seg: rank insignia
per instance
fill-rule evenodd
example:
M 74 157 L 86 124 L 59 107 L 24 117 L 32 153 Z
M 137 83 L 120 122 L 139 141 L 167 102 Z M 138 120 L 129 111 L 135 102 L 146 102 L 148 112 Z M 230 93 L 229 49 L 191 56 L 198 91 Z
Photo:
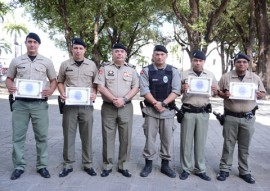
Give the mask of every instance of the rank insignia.
M 108 76 L 114 76 L 114 71 L 108 71 Z
M 124 77 L 128 77 L 132 74 L 127 73 L 129 72 L 124 72 Z

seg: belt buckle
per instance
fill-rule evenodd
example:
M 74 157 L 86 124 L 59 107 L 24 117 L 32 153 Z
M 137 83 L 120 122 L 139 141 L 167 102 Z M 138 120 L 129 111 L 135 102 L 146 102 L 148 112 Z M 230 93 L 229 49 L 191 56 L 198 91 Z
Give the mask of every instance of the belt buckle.
M 245 118 L 248 119 L 252 119 L 253 117 L 253 113 L 252 112 L 248 112 L 244 114 Z

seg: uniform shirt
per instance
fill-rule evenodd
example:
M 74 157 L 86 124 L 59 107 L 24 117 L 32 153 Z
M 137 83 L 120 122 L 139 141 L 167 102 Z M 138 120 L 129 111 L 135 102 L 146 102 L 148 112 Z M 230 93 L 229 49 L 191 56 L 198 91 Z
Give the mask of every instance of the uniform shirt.
M 167 118 L 171 118 L 175 116 L 175 111 L 173 110 L 166 109 L 164 112 L 160 113 L 154 108 L 149 106 L 148 106 L 143 109 L 144 113 L 150 116 L 157 118 L 163 119 Z M 148 67 L 144 67 L 140 74 L 140 96 L 143 97 L 148 93 L 150 93 L 149 85 L 149 78 L 148 71 L 149 71 Z M 172 70 L 172 82 L 171 86 L 172 88 L 171 92 L 176 93 L 174 94 L 180 95 L 181 93 L 180 75 L 177 69 L 173 67 Z M 154 63 L 154 67 L 157 71 L 157 68 Z M 163 69 L 165 69 L 167 65 L 165 65 Z
M 58 77 L 58 81 L 59 83 L 63 83 L 66 87 L 92 87 L 93 85 L 94 78 L 97 72 L 97 68 L 95 63 L 92 61 L 88 59 L 84 58 L 84 59 L 83 63 L 79 66 L 77 66 L 73 58 L 70 58 L 62 63 L 60 67 Z
M 8 70 L 7 77 L 9 77 L 13 79 L 17 78 L 18 79 L 25 79 L 38 80 L 43 81 L 43 87 L 48 86 L 47 83 L 47 79 L 51 80 L 56 79 L 56 73 L 54 67 L 54 66 L 51 60 L 39 54 L 36 57 L 32 62 L 26 53 L 24 55 L 17 57 L 12 60 Z
M 183 92 L 182 103 L 190 104 L 195 107 L 203 107 L 207 105 L 210 101 L 209 96 L 210 98 L 210 95 L 202 94 L 193 94 L 185 92 L 184 94 Z M 183 84 L 188 82 L 188 80 L 189 76 L 202 77 L 205 77 L 212 78 L 212 84 L 216 84 L 217 86 L 217 81 L 214 74 L 210 71 L 205 69 L 204 68 L 202 72 L 199 76 L 192 70 L 194 69 L 190 69 L 183 72 L 182 75 L 181 83 Z
M 128 93 L 131 89 L 140 87 L 139 86 L 139 80 L 138 75 L 136 71 L 133 67 L 133 66 L 127 63 L 125 63 L 119 68 L 112 62 L 110 62 L 100 68 L 98 73 L 95 79 L 94 83 L 100 85 L 104 86 L 109 90 L 111 94 L 118 98 L 123 97 Z M 103 100 L 110 102 L 107 98 L 102 95 Z
M 254 83 L 258 89 L 258 91 L 261 91 L 266 92 L 266 91 L 261 80 L 260 79 L 257 75 L 251 72 L 247 71 L 242 81 L 239 79 L 237 74 L 235 70 L 234 70 L 227 73 L 222 76 L 219 82 L 220 90 L 222 91 L 226 89 L 226 90 L 230 90 L 230 82 Z M 224 99 L 224 107 L 229 110 L 233 112 L 248 112 L 252 110 L 257 104 L 256 105 L 256 100 L 247 100 L 229 99 Z

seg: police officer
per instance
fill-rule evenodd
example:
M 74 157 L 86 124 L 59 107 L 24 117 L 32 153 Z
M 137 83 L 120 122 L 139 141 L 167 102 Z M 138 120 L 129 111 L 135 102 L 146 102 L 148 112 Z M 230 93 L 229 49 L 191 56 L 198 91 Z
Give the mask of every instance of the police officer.
M 228 176 L 232 166 L 233 154 L 236 142 L 238 143 L 238 164 L 239 176 L 245 181 L 251 184 L 255 184 L 255 180 L 251 173 L 248 162 L 249 153 L 249 149 L 251 141 L 252 136 L 254 132 L 255 115 L 256 107 L 256 98 L 260 99 L 264 97 L 266 91 L 259 77 L 255 74 L 249 71 L 248 72 L 249 62 L 249 57 L 244 54 L 240 53 L 236 55 L 234 60 L 235 70 L 231 71 L 227 73 L 222 76 L 219 82 L 220 92 L 219 90 L 218 95 L 224 99 L 224 112 L 225 116 L 223 128 L 223 134 L 224 140 L 222 156 L 220 162 L 219 166 L 220 170 L 219 174 L 217 175 L 217 179 L 221 181 L 225 181 Z M 243 100 L 230 98 L 232 92 L 230 92 L 230 82 L 247 83 L 253 83 L 256 88 L 256 95 L 254 100 Z
M 139 176 L 146 177 L 152 172 L 152 160 L 154 159 L 157 152 L 155 146 L 155 142 L 158 131 L 159 132 L 161 141 L 160 149 L 160 153 L 159 155 L 162 160 L 161 165 L 161 172 L 173 179 L 176 175 L 169 165 L 169 161 L 172 159 L 171 152 L 172 139 L 174 127 L 174 118 L 175 114 L 174 107 L 174 101 L 180 94 L 180 76 L 178 70 L 165 62 L 168 56 L 168 50 L 162 45 L 156 45 L 154 48 L 152 57 L 153 63 L 142 69 L 140 77 L 140 95 L 145 98 L 144 102 L 146 106 L 143 110 L 145 117 L 145 121 L 143 125 L 146 141 L 143 153 L 143 157 L 145 158 L 145 166 Z
M 126 47 L 122 43 L 118 43 L 113 46 L 112 55 L 112 62 L 109 63 L 101 67 L 98 74 L 95 79 L 95 83 L 98 84 L 98 90 L 102 96 L 103 102 L 101 110 L 102 120 L 103 155 L 103 170 L 101 174 L 102 178 L 108 176 L 112 171 L 114 156 L 116 131 L 119 130 L 119 139 L 120 143 L 118 161 L 118 172 L 122 173 L 123 176 L 127 177 L 131 177 L 132 175 L 129 171 L 130 166 L 129 166 L 131 142 L 133 115 L 133 106 L 130 100 L 139 92 L 139 80 L 137 72 L 133 66 L 125 62 L 127 51 Z
M 60 172 L 59 177 L 64 177 L 73 171 L 73 165 L 75 161 L 75 141 L 76 137 L 77 125 L 79 125 L 79 129 L 81 141 L 82 153 L 82 163 L 84 171 L 91 176 L 95 176 L 97 174 L 93 168 L 92 143 L 93 111 L 93 105 L 65 105 L 63 109 L 63 119 L 62 124 L 63 128 L 64 144 L 63 152 L 64 166 L 63 170 Z M 59 70 L 58 81 L 58 87 L 60 95 L 62 100 L 66 100 L 67 96 L 65 87 L 86 87 L 91 89 L 91 97 L 88 98 L 93 102 L 96 97 L 96 92 L 97 90 L 96 85 L 93 84 L 94 78 L 98 70 L 95 63 L 84 57 L 86 49 L 86 45 L 82 39 L 78 38 L 74 38 L 72 41 L 72 53 L 73 57 L 67 60 L 62 63 Z
M 181 81 L 182 85 L 182 90 L 181 88 L 183 94 L 182 99 L 182 108 L 185 113 L 181 124 L 181 128 L 180 155 L 180 164 L 182 171 L 179 178 L 183 180 L 187 179 L 189 175 L 192 171 L 203 180 L 209 181 L 212 179 L 206 175 L 205 158 L 205 147 L 207 135 L 208 128 L 209 114 L 211 110 L 210 100 L 209 99 L 210 95 L 205 94 L 187 93 L 189 87 L 188 80 L 189 77 L 206 77 L 212 79 L 211 89 L 213 94 L 217 94 L 217 82 L 215 77 L 213 73 L 203 68 L 206 58 L 205 54 L 201 50 L 197 50 L 192 53 L 191 63 L 193 67 L 183 72 Z M 192 164 L 192 153 L 193 141 L 194 143 L 194 170 Z
M 24 153 L 24 148 L 25 142 L 29 121 L 31 119 L 36 142 L 37 154 L 37 159 L 36 168 L 38 173 L 45 178 L 50 178 L 49 172 L 46 168 L 48 164 L 48 137 L 47 139 L 49 122 L 48 115 L 48 105 L 47 101 L 48 97 L 52 95 L 56 87 L 56 73 L 52 61 L 38 53 L 38 49 L 41 43 L 39 36 L 35 33 L 29 33 L 26 37 L 25 44 L 27 49 L 27 53 L 21 56 L 15 58 L 11 61 L 7 75 L 6 84 L 9 93 L 15 93 L 18 87 L 14 86 L 14 79 L 19 79 L 38 80 L 43 82 L 42 98 L 36 98 L 16 97 L 16 101 L 13 103 L 12 122 L 13 132 L 12 136 L 13 148 L 12 159 L 15 170 L 13 172 L 11 176 L 11 180 L 14 180 L 20 177 L 24 172 L 26 164 Z

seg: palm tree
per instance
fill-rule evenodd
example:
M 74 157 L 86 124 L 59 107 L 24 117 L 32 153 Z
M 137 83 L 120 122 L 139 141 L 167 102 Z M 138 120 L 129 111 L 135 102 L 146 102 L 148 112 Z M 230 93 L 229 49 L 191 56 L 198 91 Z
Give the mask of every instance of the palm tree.
M 21 37 L 22 32 L 25 34 L 29 33 L 28 32 L 28 30 L 26 26 L 24 25 L 26 24 L 24 24 L 9 23 L 4 26 L 4 29 L 6 29 L 7 33 L 11 35 L 9 36 L 13 36 L 14 34 L 14 38 L 15 52 L 15 57 L 17 57 L 18 53 L 17 55 L 17 50 L 16 46 L 19 45 L 17 41 L 17 38 L 18 36 Z
M 10 43 L 6 42 L 3 38 L 1 39 L 0 40 L 0 57 L 2 53 L 4 50 L 6 54 L 10 52 L 11 54 L 12 50 L 11 52 L 11 47 Z

